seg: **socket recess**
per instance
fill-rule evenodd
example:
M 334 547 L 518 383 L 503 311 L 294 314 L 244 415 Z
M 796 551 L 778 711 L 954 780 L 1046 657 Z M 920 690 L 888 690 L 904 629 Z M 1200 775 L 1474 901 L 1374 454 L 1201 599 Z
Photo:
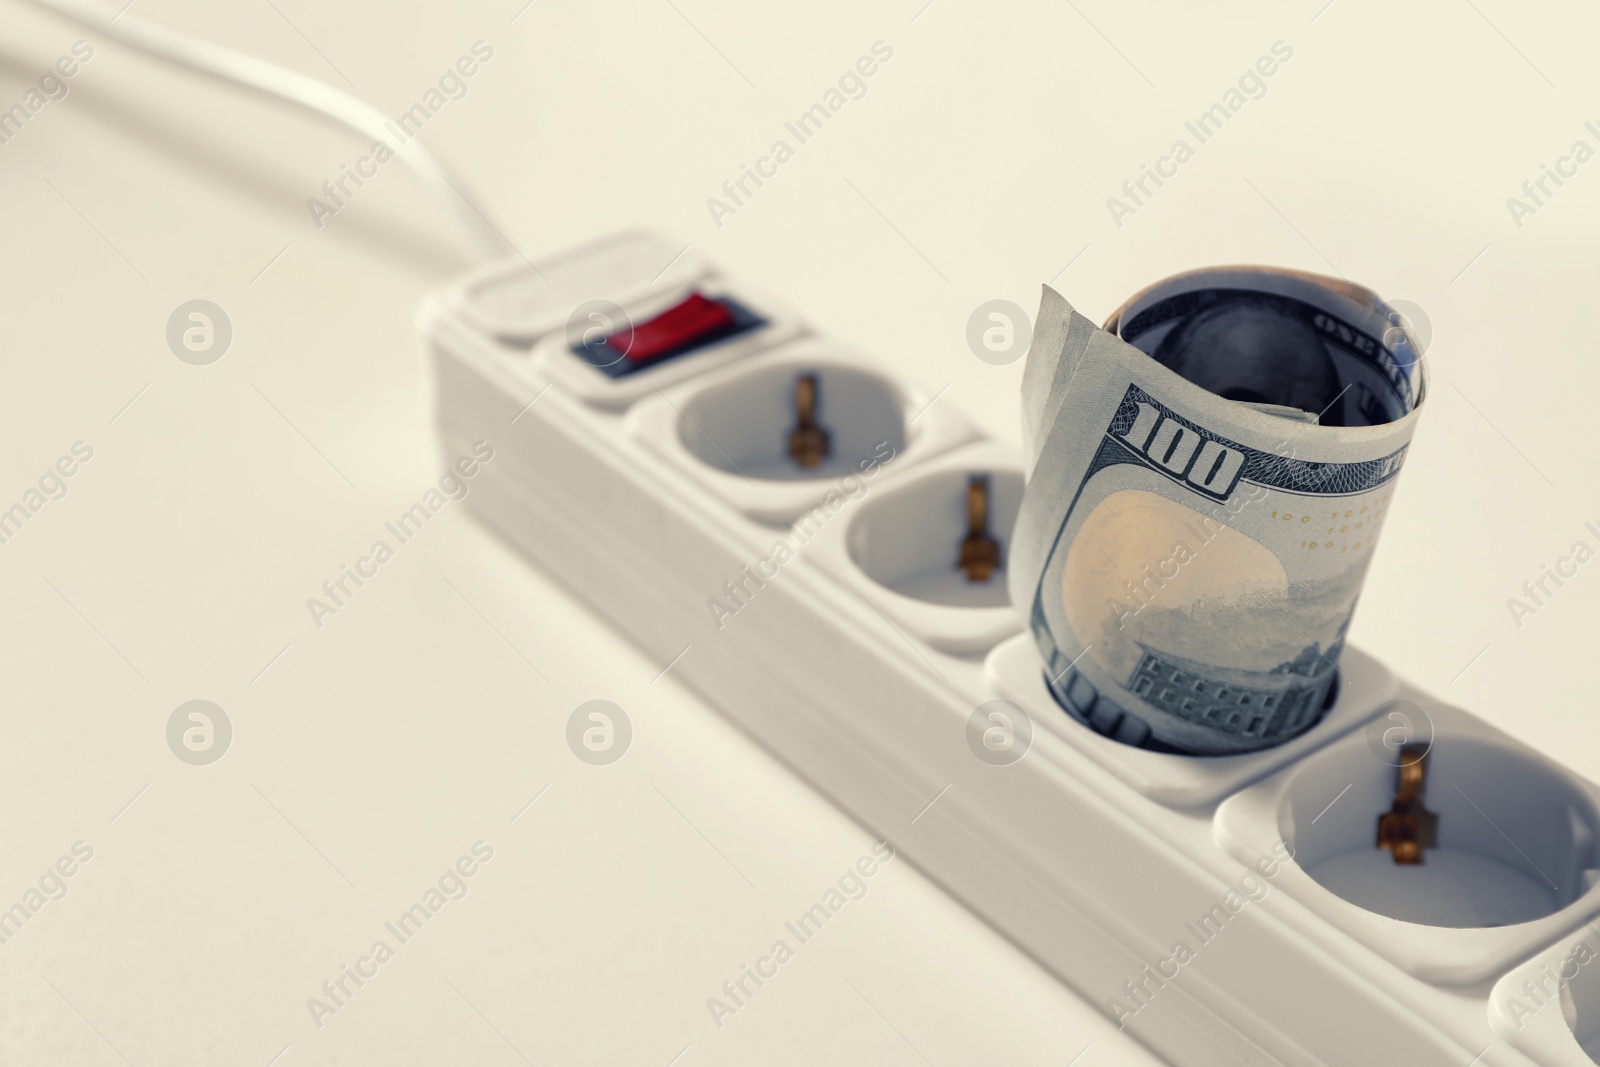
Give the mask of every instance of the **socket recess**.
M 1050 693 L 1033 636 L 1022 632 L 994 648 L 985 662 L 985 672 L 992 689 L 1025 710 L 1036 724 L 1047 724 L 1069 743 L 1143 795 L 1171 807 L 1194 808 L 1212 805 L 1247 785 L 1303 757 L 1367 721 L 1398 692 L 1399 682 L 1387 668 L 1358 648 L 1346 646 L 1339 664 L 1341 680 L 1336 702 L 1311 729 L 1276 747 L 1239 755 L 1201 757 L 1154 752 L 1127 745 L 1097 733 L 1071 718 Z M 1257 850 L 1246 862 L 1264 853 Z
M 627 414 L 628 435 L 698 481 L 704 487 L 752 519 L 775 525 L 789 525 L 809 510 L 851 497 L 866 471 L 879 478 L 885 469 L 901 471 L 974 438 L 972 427 L 951 410 L 930 404 L 919 392 L 903 386 L 835 342 L 804 338 L 640 402 Z M 788 453 L 787 440 L 796 423 L 796 381 L 802 374 L 816 377 L 817 421 L 831 441 L 827 457 L 815 467 L 804 468 Z
M 1282 839 L 1296 855 L 1279 879 L 1281 889 L 1416 977 L 1439 984 L 1462 985 L 1489 980 L 1600 911 L 1600 887 L 1596 886 L 1596 827 L 1600 827 L 1600 791 L 1465 711 L 1411 696 L 1401 702 L 1409 733 L 1427 748 L 1424 805 L 1438 816 L 1437 847 L 1425 848 L 1421 864 L 1402 865 L 1376 845 L 1378 819 L 1395 802 L 1399 749 L 1385 745 L 1385 719 L 1375 720 L 1371 729 L 1340 740 L 1220 804 L 1214 824 L 1218 843 L 1240 860 Z
M 807 550 L 813 563 L 847 582 L 898 625 L 938 649 L 960 655 L 981 654 L 1021 628 L 1007 594 L 1005 565 L 1024 484 L 1014 451 L 991 442 L 980 442 L 932 459 L 890 481 L 870 483 L 847 523 L 822 526 Z M 987 478 L 988 513 L 987 532 L 998 544 L 1000 565 L 986 581 L 969 581 L 957 564 L 962 542 L 968 531 L 967 492 L 973 475 Z

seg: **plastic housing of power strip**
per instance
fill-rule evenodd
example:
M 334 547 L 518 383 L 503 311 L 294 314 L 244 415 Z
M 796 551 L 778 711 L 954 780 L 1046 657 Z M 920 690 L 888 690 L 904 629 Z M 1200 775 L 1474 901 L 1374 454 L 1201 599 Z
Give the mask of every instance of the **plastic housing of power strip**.
M 1004 551 L 1022 488 L 1016 455 L 976 433 L 949 399 L 937 405 L 842 345 L 809 332 L 796 316 L 670 242 L 633 231 L 573 251 L 494 263 L 428 296 L 418 321 L 436 376 L 442 447 L 451 460 L 487 440 L 496 452 L 474 480 L 469 500 L 492 524 L 773 752 L 1054 973 L 1175 1064 L 1587 1065 L 1600 1040 L 1600 954 L 1596 846 L 1600 791 L 1479 720 L 1402 683 L 1371 655 L 1347 649 L 1337 701 L 1315 728 L 1281 746 L 1245 756 L 1195 759 L 1128 748 L 1076 724 L 1050 698 L 1037 653 L 1004 599 L 1004 573 L 976 590 L 948 577 L 964 526 L 962 498 L 970 474 L 991 475 L 992 529 Z M 567 348 L 567 317 L 587 301 L 606 300 L 636 318 L 694 289 L 733 293 L 768 318 L 769 327 L 613 380 L 587 366 Z M 1373 846 L 1376 820 L 1393 799 L 1395 740 L 1431 741 L 1427 802 L 1440 816 L 1440 844 L 1419 867 L 1397 867 Z M 802 369 L 821 373 L 820 412 L 840 445 L 815 477 L 781 464 L 793 378 Z

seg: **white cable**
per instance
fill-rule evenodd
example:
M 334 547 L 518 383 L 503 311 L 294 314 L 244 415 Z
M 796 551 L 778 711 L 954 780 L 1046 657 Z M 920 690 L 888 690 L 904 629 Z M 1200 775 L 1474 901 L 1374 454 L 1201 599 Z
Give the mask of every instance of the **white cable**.
M 513 247 L 492 222 L 474 206 L 442 164 L 415 139 L 396 146 L 388 118 L 372 106 L 317 79 L 211 43 L 192 38 L 129 14 L 120 15 L 91 0 L 20 0 L 156 58 L 294 104 L 390 146 L 423 182 L 449 202 L 475 239 L 494 255 L 501 255 Z

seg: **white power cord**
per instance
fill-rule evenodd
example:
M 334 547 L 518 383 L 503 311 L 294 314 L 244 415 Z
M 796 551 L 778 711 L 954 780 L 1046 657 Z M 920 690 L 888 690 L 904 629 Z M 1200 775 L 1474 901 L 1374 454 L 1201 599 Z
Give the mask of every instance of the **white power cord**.
M 372 106 L 321 81 L 250 56 L 178 33 L 133 15 L 121 14 L 91 0 L 20 0 L 153 57 L 294 104 L 310 112 L 331 119 L 374 140 L 387 144 L 425 184 L 449 202 L 473 237 L 490 253 L 497 256 L 513 249 L 508 240 L 470 200 L 442 164 L 414 139 L 394 146 L 388 118 Z

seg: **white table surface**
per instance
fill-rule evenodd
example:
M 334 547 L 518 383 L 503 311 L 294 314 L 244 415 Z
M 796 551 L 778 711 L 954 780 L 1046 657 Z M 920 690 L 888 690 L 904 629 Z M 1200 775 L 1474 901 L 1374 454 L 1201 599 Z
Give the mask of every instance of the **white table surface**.
M 13 504 L 80 439 L 94 454 L 1 550 L 0 910 L 81 840 L 95 853 L 0 951 L 0 1060 L 17 1064 L 281 1063 L 1144 1064 L 1152 1057 L 1084 1000 L 898 860 L 719 1029 L 704 1003 L 765 950 L 874 840 L 457 506 L 449 508 L 319 629 L 305 603 L 439 475 L 429 384 L 410 321 L 422 292 L 477 260 L 451 219 L 400 166 L 387 167 L 319 231 L 304 202 L 367 144 L 304 116 L 132 56 L 116 44 L 0 2 L 0 106 L 8 106 L 81 36 L 96 46 L 65 99 L 48 105 L 0 152 L 6 388 L 0 395 L 0 509 Z M 1032 309 L 1043 280 L 1097 318 L 1151 280 L 1204 263 L 1265 262 L 1345 275 L 1425 308 L 1435 330 L 1429 406 L 1352 635 L 1406 675 L 1600 780 L 1593 682 L 1600 562 L 1588 564 L 1518 628 L 1505 601 L 1600 522 L 1592 329 L 1600 229 L 1600 162 L 1590 162 L 1518 228 L 1504 200 L 1600 121 L 1594 14 L 1574 5 L 1430 2 L 968 4 L 954 0 L 759 6 L 720 0 L 394 2 L 137 0 L 134 12 L 316 75 L 398 115 L 480 38 L 495 55 L 425 130 L 522 250 L 563 246 L 630 223 L 660 227 L 786 296 L 824 330 L 851 340 L 1013 442 L 1021 363 L 993 368 L 965 349 L 966 316 L 998 296 Z M 881 39 L 894 58 L 735 215 L 715 225 L 705 203 Z M 1105 203 L 1280 39 L 1294 56 L 1139 212 L 1115 225 Z M 319 1029 L 305 1004 L 480 838 L 495 857 Z M 628 756 L 605 769 L 580 764 L 562 740 L 568 714 L 596 696 L 626 707 L 638 732 Z M 163 339 L 168 314 L 194 297 L 218 302 L 234 323 L 231 350 L 210 367 L 180 363 Z M 222 761 L 195 768 L 167 749 L 168 716 L 195 697 L 223 706 L 236 733 Z

